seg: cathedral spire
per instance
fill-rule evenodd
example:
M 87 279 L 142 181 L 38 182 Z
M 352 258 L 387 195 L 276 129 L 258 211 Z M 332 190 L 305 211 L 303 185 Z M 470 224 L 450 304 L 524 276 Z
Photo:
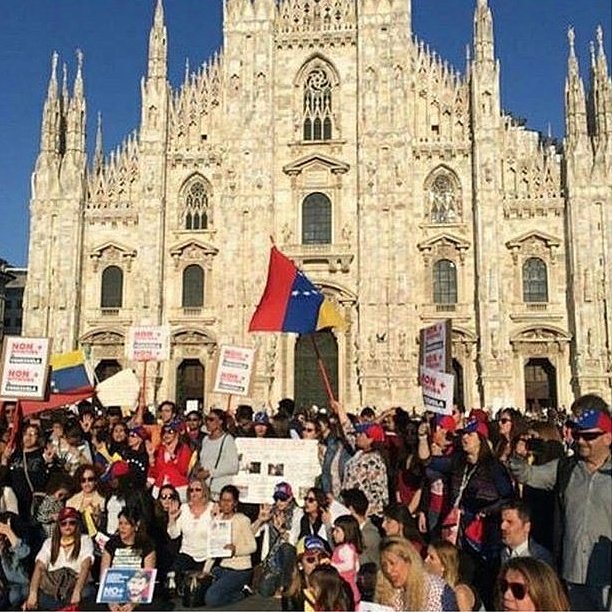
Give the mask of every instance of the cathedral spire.
M 66 114 L 66 151 L 74 151 L 81 155 L 85 155 L 85 135 L 86 105 L 84 97 L 84 90 L 82 70 L 83 70 L 83 54 L 81 50 L 76 49 L 77 69 L 73 87 L 73 97 L 70 99 Z M 65 86 L 67 91 L 67 82 Z
M 75 79 L 74 84 L 73 94 L 75 98 L 81 100 L 83 97 L 83 93 L 84 89 L 83 84 L 82 70 L 83 66 L 83 52 L 79 49 L 76 50 L 77 64 L 77 71 Z
M 483 63 L 487 62 L 494 63 L 494 40 L 492 15 L 487 0 L 477 0 L 477 3 L 474 16 L 474 61 Z
M 579 142 L 582 137 L 586 137 L 587 133 L 586 110 L 584 87 L 579 71 L 579 66 L 575 51 L 575 35 L 574 28 L 570 27 L 567 34 L 569 46 L 568 65 L 565 89 L 566 136 L 569 146 L 573 147 Z
M 591 89 L 589 98 L 590 114 L 592 121 L 593 135 L 597 140 L 598 146 L 605 146 L 608 137 L 612 137 L 612 86 L 608 72 L 607 60 L 604 49 L 603 32 L 601 25 L 596 28 L 597 51 L 594 43 L 591 43 Z
M 57 99 L 58 92 L 57 71 L 58 58 L 58 54 L 55 50 L 52 54 L 51 65 L 51 72 L 48 87 L 47 100 Z
M 58 95 L 57 67 L 58 65 L 58 53 L 54 51 L 51 57 L 51 69 L 46 99 L 44 105 L 42 118 L 40 148 L 40 152 L 55 153 L 59 148 L 59 134 L 60 118 L 61 114 Z
M 99 172 L 102 166 L 103 158 L 103 146 L 102 123 L 102 116 L 101 112 L 98 112 L 97 117 L 97 124 L 95 144 L 93 164 L 93 169 L 96 174 Z
M 150 34 L 149 41 L 148 72 L 148 79 L 159 80 L 165 80 L 167 73 L 167 36 L 166 27 L 164 21 L 164 13 L 162 0 L 157 0 L 153 24 Z

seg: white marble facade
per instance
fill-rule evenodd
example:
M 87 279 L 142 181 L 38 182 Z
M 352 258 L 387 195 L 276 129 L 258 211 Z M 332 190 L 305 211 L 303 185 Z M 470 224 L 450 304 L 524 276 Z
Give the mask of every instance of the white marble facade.
M 85 148 L 86 101 L 81 57 L 71 90 L 58 83 L 55 55 L 43 114 L 40 151 L 32 178 L 31 223 L 24 334 L 53 336 L 55 351 L 84 346 L 95 364 L 112 358 L 124 365 L 123 343 L 129 324 L 171 324 L 171 360 L 150 370 L 149 399 L 174 398 L 179 364 L 185 359 L 200 360 L 209 386 L 216 349 L 221 342 L 260 346 L 253 402 L 271 404 L 294 393 L 294 335 L 249 335 L 247 325 L 265 283 L 270 235 L 341 308 L 349 326 L 338 335 L 338 396 L 348 405 L 420 405 L 417 381 L 418 329 L 442 318 L 453 319 L 453 356 L 461 374 L 464 402 L 468 407 L 512 402 L 524 407 L 527 363 L 545 364 L 559 405 L 569 405 L 577 394 L 598 392 L 610 401 L 612 385 L 612 208 L 611 204 L 612 94 L 601 30 L 592 55 L 591 83 L 585 91 L 576 60 L 573 30 L 569 30 L 565 140 L 554 144 L 522 126 L 500 109 L 499 64 L 495 58 L 491 9 L 485 0 L 476 0 L 474 38 L 467 74 L 460 74 L 412 33 L 409 0 L 225 0 L 223 49 L 173 90 L 166 79 L 168 37 L 161 0 L 156 4 L 149 42 L 148 71 L 142 81 L 142 123 L 111 156 L 103 157 L 100 131 L 94 159 L 87 159 Z

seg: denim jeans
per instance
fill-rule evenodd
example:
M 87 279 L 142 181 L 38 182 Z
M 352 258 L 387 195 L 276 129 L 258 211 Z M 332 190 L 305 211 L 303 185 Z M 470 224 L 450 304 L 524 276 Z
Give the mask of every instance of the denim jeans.
M 290 584 L 292 576 L 292 571 L 296 561 L 296 549 L 291 545 L 287 543 L 283 543 L 276 552 L 274 560 L 270 565 L 278 571 L 266 571 L 263 576 L 259 588 L 259 593 L 264 597 L 271 597 L 280 588 L 287 588 Z
M 249 583 L 252 575 L 252 569 L 244 570 L 236 570 L 220 567 L 214 567 L 211 573 L 215 579 L 206 594 L 206 605 L 212 607 L 221 607 L 241 600 L 244 596 L 243 587 Z

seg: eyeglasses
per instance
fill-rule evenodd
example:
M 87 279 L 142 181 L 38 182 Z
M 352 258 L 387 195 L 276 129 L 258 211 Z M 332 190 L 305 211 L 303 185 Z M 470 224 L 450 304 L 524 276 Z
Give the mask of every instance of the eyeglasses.
M 160 499 L 165 500 L 170 500 L 177 499 L 177 497 L 175 495 L 171 494 L 162 494 L 161 496 L 160 494 Z
M 321 555 L 308 555 L 303 557 L 303 560 L 305 563 L 312 564 L 319 562 L 321 558 Z
M 203 488 L 199 487 L 189 487 L 188 490 L 188 492 L 199 492 L 203 491 Z
M 581 438 L 586 441 L 594 441 L 605 433 L 602 431 L 598 431 L 586 432 L 582 431 L 575 429 L 577 430 L 572 430 L 572 437 L 576 440 Z
M 499 419 L 499 423 L 504 424 L 512 422 L 513 421 L 509 418 L 507 417 L 503 417 Z
M 59 522 L 60 526 L 75 526 L 77 523 L 77 521 L 73 519 L 66 519 Z
M 502 593 L 504 593 L 509 590 L 514 598 L 518 600 L 522 600 L 526 597 L 527 593 L 527 588 L 525 584 L 516 582 L 509 582 L 505 579 L 500 579 L 500 589 Z
M 95 477 L 82 477 L 81 479 L 81 483 L 90 482 L 95 482 Z
M 317 502 L 317 499 L 314 497 L 308 496 L 304 498 L 304 501 L 307 502 L 313 503 Z

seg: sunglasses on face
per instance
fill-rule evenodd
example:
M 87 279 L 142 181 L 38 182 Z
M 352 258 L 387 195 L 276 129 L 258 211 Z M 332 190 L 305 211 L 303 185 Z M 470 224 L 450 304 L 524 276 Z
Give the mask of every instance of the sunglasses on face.
M 160 494 L 160 499 L 165 500 L 171 500 L 176 499 L 176 496 L 172 494 L 162 494 L 161 496 Z
M 314 503 L 318 500 L 314 497 L 308 496 L 304 498 L 305 503 L 306 502 Z
M 77 521 L 73 519 L 65 519 L 67 520 L 60 521 L 60 526 L 75 526 L 77 523 Z
M 95 482 L 95 477 L 82 477 L 81 479 L 81 483 L 90 482 Z
M 604 432 L 600 431 L 589 432 L 585 432 L 578 430 L 572 430 L 572 437 L 576 440 L 581 438 L 586 441 L 591 441 L 595 440 L 604 434 Z
M 304 428 L 303 431 L 307 433 L 312 433 L 316 432 L 316 429 L 311 427 L 307 428 Z
M 518 600 L 522 600 L 526 597 L 527 593 L 527 588 L 525 584 L 521 583 L 513 582 L 509 582 L 505 579 L 500 579 L 500 588 L 502 593 L 506 593 L 509 589 L 514 598 Z
M 302 558 L 305 563 L 312 564 L 317 563 L 321 560 L 321 555 L 317 555 L 311 554 L 313 555 L 308 555 Z
M 189 487 L 188 490 L 188 492 L 199 492 L 203 491 L 203 488 L 199 487 Z

